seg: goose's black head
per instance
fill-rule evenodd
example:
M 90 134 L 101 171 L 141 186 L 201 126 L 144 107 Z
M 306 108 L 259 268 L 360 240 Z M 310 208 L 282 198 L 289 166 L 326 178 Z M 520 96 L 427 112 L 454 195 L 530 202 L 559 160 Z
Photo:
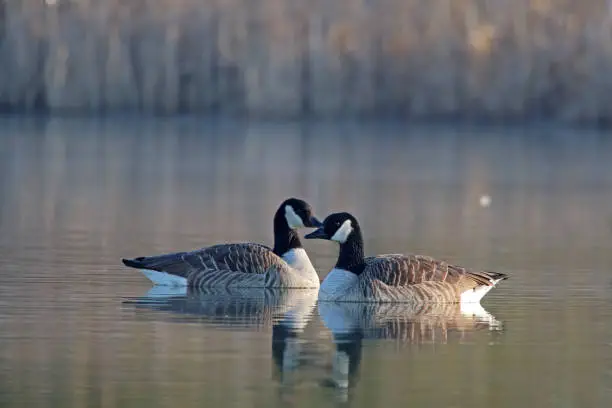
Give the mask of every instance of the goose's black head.
M 341 246 L 336 264 L 336 268 L 350 271 L 358 275 L 363 271 L 365 266 L 364 259 L 364 255 L 363 240 L 360 227 L 355 217 L 346 212 L 330 214 L 323 222 L 323 226 L 309 234 L 305 235 L 305 239 L 324 239 L 338 242 Z
M 306 227 L 309 228 L 316 228 L 323 225 L 314 215 L 311 206 L 306 202 L 300 199 L 294 198 L 288 198 L 280 206 L 275 216 L 275 222 L 285 222 L 288 228 L 293 230 Z
M 282 256 L 288 251 L 295 248 L 301 248 L 301 243 L 296 230 L 300 228 L 316 228 L 323 225 L 314 215 L 311 206 L 306 202 L 300 199 L 294 198 L 289 198 L 282 202 L 274 217 L 274 232 L 275 240 L 274 251 L 277 255 Z
M 360 228 L 358 223 L 354 216 L 346 212 L 342 212 L 338 213 L 334 213 L 327 216 L 323 223 L 323 226 L 309 234 L 305 235 L 305 239 L 324 239 L 339 242 L 340 244 L 344 244 L 352 238 L 360 233 Z

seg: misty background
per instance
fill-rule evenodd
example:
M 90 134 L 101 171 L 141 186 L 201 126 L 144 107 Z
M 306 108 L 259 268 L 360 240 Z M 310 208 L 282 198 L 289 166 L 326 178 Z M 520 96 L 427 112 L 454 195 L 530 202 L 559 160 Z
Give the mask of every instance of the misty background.
M 90 113 L 137 112 L 160 114 L 191 113 L 273 118 L 393 116 L 414 119 L 446 118 L 476 120 L 505 120 L 544 119 L 570 123 L 607 123 L 612 117 L 612 79 L 612 3 L 608 0 L 341 0 L 335 1 L 237 0 L 0 0 L 0 112 Z

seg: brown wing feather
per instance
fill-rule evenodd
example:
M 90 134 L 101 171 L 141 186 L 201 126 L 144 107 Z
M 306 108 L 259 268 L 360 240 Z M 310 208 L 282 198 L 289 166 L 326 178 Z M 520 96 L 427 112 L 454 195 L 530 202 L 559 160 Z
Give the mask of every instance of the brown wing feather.
M 275 254 L 270 248 L 263 245 L 251 243 L 237 243 L 233 244 L 220 244 L 189 252 L 182 252 L 157 256 L 136 258 L 132 260 L 124 260 L 125 265 L 129 266 L 166 272 L 174 275 L 186 277 L 195 271 L 208 270 L 220 270 L 237 271 L 245 273 L 263 274 L 270 268 L 274 266 L 279 270 L 287 266 L 284 260 Z
M 445 282 L 457 287 L 461 292 L 482 285 L 491 285 L 491 278 L 495 275 L 487 272 L 475 272 L 469 271 L 462 267 L 426 256 L 416 255 L 390 254 L 392 255 L 382 255 L 366 258 L 366 268 L 363 273 L 363 279 L 370 280 L 377 280 L 389 286 L 397 287 L 414 285 L 425 282 Z

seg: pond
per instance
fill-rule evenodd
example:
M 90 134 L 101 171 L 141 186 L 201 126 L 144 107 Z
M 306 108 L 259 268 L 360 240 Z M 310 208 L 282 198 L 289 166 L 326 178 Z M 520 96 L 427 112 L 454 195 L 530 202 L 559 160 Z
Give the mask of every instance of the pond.
M 0 120 L 0 404 L 4 407 L 108 407 L 285 406 L 306 407 L 349 406 L 606 407 L 612 403 L 612 138 L 595 131 L 538 127 L 528 128 L 411 126 L 383 123 L 237 123 L 190 118 L 160 119 L 5 118 Z M 293 196 L 307 200 L 320 218 L 334 211 L 348 210 L 361 221 L 367 253 L 421 253 L 476 269 L 499 271 L 511 275 L 483 299 L 481 308 L 467 309 L 450 305 L 409 308 L 401 305 L 317 304 L 316 291 L 182 292 L 152 286 L 142 274 L 121 264 L 121 258 L 187 250 L 222 242 L 251 241 L 272 244 L 272 217 L 282 199 Z M 322 279 L 335 262 L 338 246 L 330 241 L 302 241 Z

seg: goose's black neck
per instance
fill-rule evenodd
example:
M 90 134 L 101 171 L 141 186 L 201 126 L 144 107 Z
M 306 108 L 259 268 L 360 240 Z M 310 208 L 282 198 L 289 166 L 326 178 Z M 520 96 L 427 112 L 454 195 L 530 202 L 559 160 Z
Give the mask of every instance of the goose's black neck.
M 273 251 L 276 255 L 281 256 L 285 254 L 289 250 L 302 247 L 297 231 L 290 228 L 285 217 L 284 213 L 281 208 L 276 214 L 274 218 L 274 246 Z
M 352 233 L 349 236 L 346 242 L 340 244 L 339 256 L 337 260 L 336 267 L 342 269 L 352 272 L 358 275 L 362 273 L 365 267 L 364 258 L 364 248 L 362 235 L 358 225 L 354 224 Z

